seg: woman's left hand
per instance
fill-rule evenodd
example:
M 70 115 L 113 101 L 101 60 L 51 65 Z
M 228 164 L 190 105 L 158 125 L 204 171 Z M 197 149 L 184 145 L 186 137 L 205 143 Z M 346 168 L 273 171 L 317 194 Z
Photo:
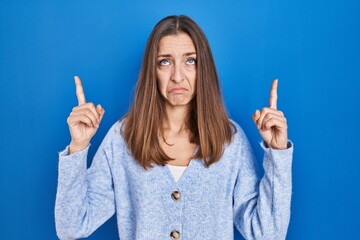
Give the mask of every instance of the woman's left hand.
M 287 128 L 288 128 L 286 119 L 281 111 L 277 110 L 277 91 L 278 81 L 279 80 L 275 79 L 272 84 L 270 95 L 270 106 L 262 109 L 261 111 L 257 110 L 252 116 L 253 119 L 262 137 L 269 147 L 275 149 L 287 149 L 288 137 L 288 133 Z

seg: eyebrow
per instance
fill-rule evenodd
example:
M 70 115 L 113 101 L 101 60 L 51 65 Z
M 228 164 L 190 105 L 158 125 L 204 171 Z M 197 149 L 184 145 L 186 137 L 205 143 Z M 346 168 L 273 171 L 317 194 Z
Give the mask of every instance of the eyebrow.
M 161 54 L 157 56 L 158 58 L 161 57 L 170 57 L 173 55 L 169 54 Z M 196 52 L 187 52 L 189 53 L 184 53 L 183 56 L 184 56 L 196 55 Z

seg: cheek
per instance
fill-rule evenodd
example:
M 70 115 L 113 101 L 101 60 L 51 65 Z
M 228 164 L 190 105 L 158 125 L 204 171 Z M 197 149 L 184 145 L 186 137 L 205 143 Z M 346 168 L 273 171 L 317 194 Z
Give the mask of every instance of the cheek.
M 190 77 L 189 78 L 189 83 L 193 91 L 195 92 L 196 88 L 196 83 L 197 79 L 195 78 L 197 78 L 196 71 L 194 72 L 192 72 Z
M 166 93 L 167 83 L 166 79 L 164 75 L 165 74 L 161 74 L 157 72 L 156 77 L 157 75 L 157 83 L 159 91 L 163 94 L 165 94 Z

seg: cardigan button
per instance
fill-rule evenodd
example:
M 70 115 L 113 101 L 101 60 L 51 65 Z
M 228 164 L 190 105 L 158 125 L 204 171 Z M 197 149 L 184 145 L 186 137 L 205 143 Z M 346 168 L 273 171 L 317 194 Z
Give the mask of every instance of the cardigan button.
M 175 230 L 174 230 L 170 233 L 171 239 L 172 239 L 176 240 L 180 238 L 180 234 L 179 231 Z
M 176 191 L 174 191 L 171 195 L 172 199 L 176 201 L 180 199 L 181 197 L 181 196 L 180 192 Z

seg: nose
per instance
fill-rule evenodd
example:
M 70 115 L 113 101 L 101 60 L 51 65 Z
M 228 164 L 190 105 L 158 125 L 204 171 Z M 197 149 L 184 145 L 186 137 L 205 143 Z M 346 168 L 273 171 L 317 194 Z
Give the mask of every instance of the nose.
M 171 76 L 171 80 L 177 83 L 183 82 L 184 78 L 183 72 L 181 64 L 174 64 L 173 69 Z

